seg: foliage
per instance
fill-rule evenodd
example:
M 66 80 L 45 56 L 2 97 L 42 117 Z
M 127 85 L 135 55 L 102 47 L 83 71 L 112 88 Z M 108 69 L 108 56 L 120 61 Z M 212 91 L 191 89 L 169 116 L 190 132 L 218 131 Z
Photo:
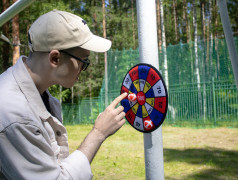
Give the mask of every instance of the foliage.
M 95 121 L 99 113 L 99 102 L 97 98 L 83 98 L 85 99 L 81 99 L 78 104 L 63 104 L 62 107 L 62 112 L 64 120 L 64 124 L 93 124 Z
M 176 51 L 176 53 L 167 55 L 171 57 L 168 61 L 169 72 L 175 72 L 182 75 L 182 77 L 186 77 L 187 81 L 193 82 L 195 77 L 194 72 L 188 73 L 190 69 L 194 68 L 193 50 L 192 44 L 185 44 L 188 39 L 194 40 L 193 23 L 193 9 L 192 0 L 176 0 L 176 6 L 173 4 L 175 1 L 163 0 L 166 38 L 166 43 L 169 51 L 176 47 L 182 51 Z M 90 0 L 44 0 L 40 1 L 36 1 L 30 6 L 20 13 L 20 32 L 21 50 L 21 54 L 29 55 L 27 32 L 34 20 L 44 13 L 54 9 L 69 11 L 78 15 L 85 19 L 92 32 L 103 37 L 103 31 L 102 22 L 103 18 L 102 7 L 102 1 Z M 124 49 L 130 51 L 131 48 L 136 49 L 138 42 L 136 4 L 135 0 L 128 1 L 124 0 L 109 0 L 104 2 L 106 3 L 106 26 L 107 38 L 112 41 L 112 49 L 122 51 L 117 53 L 122 54 Z M 197 0 L 195 4 L 197 11 L 198 28 L 199 50 L 204 56 L 209 55 L 206 51 L 209 40 L 210 33 L 217 38 L 223 38 L 224 36 L 220 18 L 216 4 L 217 1 L 212 1 L 212 12 L 210 12 L 209 5 L 209 1 Z M 79 97 L 94 97 L 99 95 L 101 87 L 103 83 L 104 69 L 104 54 L 92 53 L 90 58 L 91 64 L 87 72 L 82 72 L 79 82 L 77 82 L 74 88 L 74 94 L 75 98 Z M 114 80 L 117 82 L 121 81 L 125 69 L 134 65 L 138 59 L 138 55 L 129 54 L 121 55 L 117 60 L 125 63 L 117 66 L 117 70 L 109 72 L 109 79 L 115 79 L 108 82 L 111 84 L 109 87 L 114 88 Z M 237 10 L 237 1 L 233 0 L 227 0 L 228 7 L 232 28 L 235 36 L 237 36 L 238 29 Z M 220 72 L 214 67 L 217 62 L 216 55 L 213 54 L 213 62 L 212 73 L 221 73 L 224 78 L 229 79 L 233 77 L 230 73 L 231 69 L 226 61 L 220 61 Z M 64 93 L 63 102 L 70 102 L 71 97 L 70 90 L 68 90 Z M 202 1 L 204 4 L 205 23 L 202 19 Z M 108 58 L 109 66 L 115 62 L 110 62 L 112 58 L 109 51 Z M 176 29 L 179 33 L 179 38 L 176 42 L 175 33 Z M 222 57 L 226 49 L 223 51 L 218 51 L 217 54 Z M 203 22 L 205 25 L 206 35 L 203 37 Z M 160 54 L 160 64 L 163 68 L 162 54 Z M 178 63 L 177 57 L 184 60 L 182 64 Z M 184 17 L 184 1 L 187 9 Z M 185 30 L 188 26 L 189 34 L 186 34 Z M 180 83 L 184 80 L 179 77 L 178 82 Z M 200 71 L 202 71 L 201 63 L 202 59 L 200 59 Z M 60 89 L 58 88 L 51 88 L 52 91 Z M 210 68 L 203 70 L 208 73 Z M 177 21 L 177 27 L 175 27 L 175 18 Z M 11 42 L 13 37 L 8 37 Z M 52 92 L 57 95 L 60 92 Z M 2 48 L 2 43 L 0 40 L 0 45 Z M 157 28 L 160 29 L 160 23 Z M 191 66 L 185 67 L 186 64 Z M 170 77 L 169 81 L 173 82 Z M 11 35 L 11 27 L 9 31 Z M 4 51 L 1 47 L 0 51 Z M 208 22 L 211 18 L 211 23 Z M 202 43 L 206 44 L 203 47 Z M 3 4 L 1 0 L 0 5 Z M 176 13 L 174 15 L 174 8 Z M 170 45 L 177 45 L 172 47 Z M 170 73 L 171 76 L 175 75 Z
M 61 1 L 48 0 L 45 0 L 41 1 L 35 1 L 34 3 L 19 14 L 20 34 L 21 45 L 22 44 L 26 46 L 21 49 L 22 54 L 26 54 L 27 55 L 29 51 L 28 48 L 28 40 L 27 33 L 29 29 L 31 24 L 41 15 L 50 11 L 54 9 L 63 10 L 71 12 L 73 12 L 68 6 L 68 4 Z
M 191 40 L 189 44 L 168 45 L 167 52 L 169 81 L 169 85 L 176 85 L 181 84 L 196 83 L 194 71 L 195 67 L 194 62 L 194 44 Z M 203 71 L 201 62 L 202 58 L 206 57 L 204 50 L 207 46 L 207 42 L 200 41 L 198 44 L 198 57 L 200 61 L 199 65 L 200 67 L 200 73 L 202 82 L 211 82 L 213 76 L 217 80 L 224 80 L 233 81 L 234 79 L 230 60 L 225 40 L 223 39 L 216 39 L 212 41 L 214 45 L 216 40 L 218 44 L 217 50 L 214 48 L 210 57 L 207 59 L 213 63 L 211 70 L 209 64 L 205 64 L 204 67 L 206 69 L 210 69 L 209 73 L 204 71 Z M 139 58 L 139 50 L 134 50 L 124 50 L 120 51 L 116 50 L 110 50 L 108 53 L 108 73 L 109 93 L 120 92 L 121 85 L 122 81 L 128 70 L 136 64 L 140 63 Z M 164 74 L 164 69 L 163 65 L 164 61 L 164 56 L 163 52 L 159 52 L 159 66 L 163 76 Z M 235 42 L 238 43 L 238 38 L 235 38 Z M 104 90 L 104 85 L 101 89 Z M 218 67 L 218 60 L 220 65 Z
M 70 89 L 66 88 L 62 88 L 62 90 L 60 93 L 60 86 L 58 85 L 54 85 L 52 86 L 48 89 L 52 96 L 53 96 L 59 100 L 62 99 L 62 102 L 66 102 L 70 100 L 69 99 L 71 93 Z
M 93 53 L 91 53 L 90 58 L 91 63 L 86 72 L 81 72 L 79 79 L 79 80 L 75 85 L 75 94 L 77 94 L 84 97 L 93 97 L 98 96 L 102 83 L 104 72 L 104 67 L 103 54 Z
M 237 8 L 233 8 L 236 7 L 238 7 L 238 1 L 236 0 L 237 1 L 233 0 L 228 0 L 227 3 L 229 15 L 232 27 L 232 30 L 235 36 L 238 36 L 238 13 Z

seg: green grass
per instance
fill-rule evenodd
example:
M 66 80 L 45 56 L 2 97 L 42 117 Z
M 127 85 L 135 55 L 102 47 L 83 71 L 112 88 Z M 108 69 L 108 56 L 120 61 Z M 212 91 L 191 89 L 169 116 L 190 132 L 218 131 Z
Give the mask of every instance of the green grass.
M 182 179 L 232 179 L 238 179 L 238 129 L 221 128 L 201 129 L 183 128 L 164 126 L 163 129 L 164 166 L 165 179 L 173 180 Z M 94 175 L 94 179 L 123 180 L 127 179 L 130 180 L 145 179 L 144 156 L 143 134 L 135 130 L 129 125 L 124 125 L 115 135 L 108 138 L 101 147 L 92 163 L 92 170 Z M 92 125 L 77 125 L 73 126 L 66 126 L 68 131 L 70 152 L 73 152 L 83 140 L 92 127 Z

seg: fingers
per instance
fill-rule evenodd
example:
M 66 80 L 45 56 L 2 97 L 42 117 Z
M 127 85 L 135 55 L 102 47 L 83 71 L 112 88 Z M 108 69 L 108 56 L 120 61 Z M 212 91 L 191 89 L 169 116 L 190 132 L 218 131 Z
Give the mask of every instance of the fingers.
M 124 107 L 123 106 L 119 106 L 119 107 L 115 109 L 116 114 L 118 114 L 124 111 Z
M 125 112 L 121 112 L 117 117 L 120 122 L 125 116 L 127 114 Z
M 119 123 L 120 128 L 123 124 L 125 124 L 126 120 L 124 119 L 122 119 Z
M 111 106 L 114 108 L 119 104 L 117 103 L 120 103 L 127 95 L 126 91 L 125 93 L 122 94 L 115 99 L 110 105 Z
M 122 118 L 124 118 L 126 114 L 124 111 L 124 107 L 122 106 L 120 106 L 116 108 L 117 104 L 121 102 L 127 95 L 127 93 L 124 93 L 119 96 L 107 107 L 103 113 L 98 116 L 95 122 L 95 124 L 94 126 L 103 134 L 107 137 L 113 134 L 119 129 L 120 129 L 123 124 L 125 123 L 125 119 Z

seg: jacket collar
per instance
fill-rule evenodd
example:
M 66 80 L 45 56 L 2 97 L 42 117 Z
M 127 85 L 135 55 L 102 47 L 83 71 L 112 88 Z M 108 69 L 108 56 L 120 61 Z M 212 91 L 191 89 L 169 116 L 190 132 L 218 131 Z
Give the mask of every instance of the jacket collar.
M 21 56 L 13 67 L 13 75 L 15 79 L 21 90 L 30 104 L 34 109 L 37 114 L 44 120 L 47 120 L 51 115 L 47 110 L 43 102 L 39 92 L 34 83 L 24 63 L 24 59 L 28 58 L 25 56 Z

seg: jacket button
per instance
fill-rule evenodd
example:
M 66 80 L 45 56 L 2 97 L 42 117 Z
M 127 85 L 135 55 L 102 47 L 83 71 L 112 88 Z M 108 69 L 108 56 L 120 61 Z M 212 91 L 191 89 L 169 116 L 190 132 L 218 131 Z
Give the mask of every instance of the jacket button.
M 59 136 L 61 136 L 61 132 L 60 131 L 56 131 L 56 135 Z

